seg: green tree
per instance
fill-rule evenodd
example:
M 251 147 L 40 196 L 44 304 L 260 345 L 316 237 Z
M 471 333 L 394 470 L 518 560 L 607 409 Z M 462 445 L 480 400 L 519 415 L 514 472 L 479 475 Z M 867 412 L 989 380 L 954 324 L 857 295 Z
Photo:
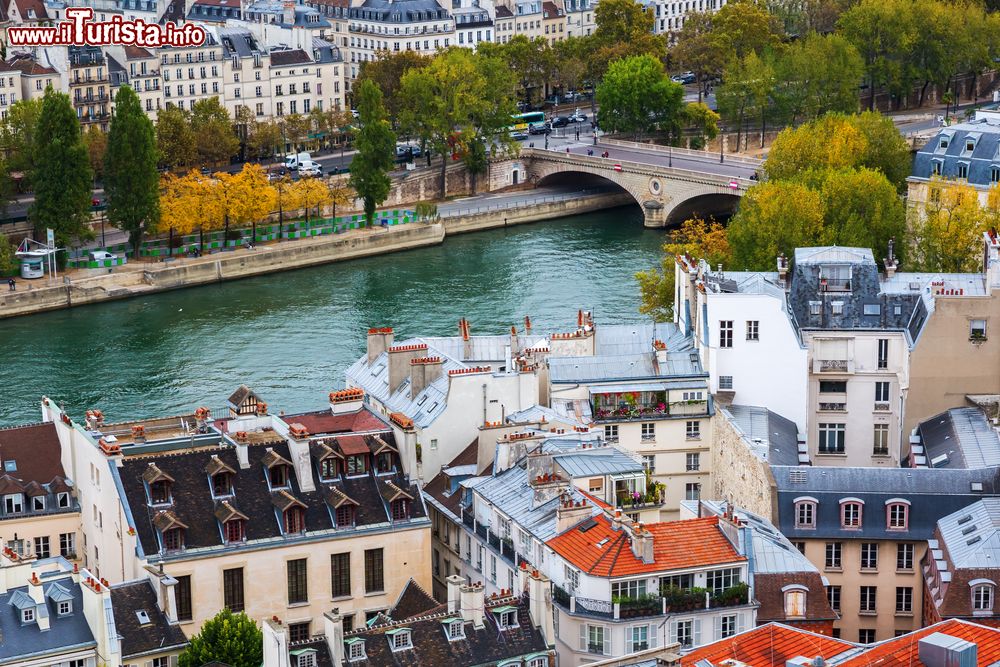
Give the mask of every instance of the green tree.
M 769 59 L 758 56 L 756 52 L 751 52 L 742 58 L 734 61 L 726 70 L 723 84 L 717 89 L 717 100 L 720 112 L 737 126 L 737 146 L 741 146 L 741 138 L 745 122 L 749 117 L 760 120 L 762 148 L 766 124 L 765 120 L 771 107 L 771 102 L 776 80 L 774 69 Z
M 896 255 L 904 262 L 909 243 L 905 243 L 907 234 L 905 207 L 893 186 L 882 173 L 866 168 L 829 171 L 819 190 L 823 205 L 827 242 L 842 246 L 870 248 L 876 258 L 884 256 L 890 239 L 895 239 Z
M 775 61 L 776 101 L 785 119 L 792 125 L 803 119 L 812 119 L 829 112 L 855 113 L 858 109 L 858 88 L 864 74 L 864 64 L 856 49 L 841 36 L 811 34 L 793 43 Z
M 981 259 L 978 252 L 982 239 L 982 234 L 997 222 L 996 208 L 981 206 L 975 189 L 965 183 L 931 183 L 932 194 L 923 210 L 913 208 L 911 224 L 916 241 L 913 250 L 913 265 L 917 270 L 937 272 L 970 272 L 978 270 Z M 990 202 L 996 204 L 999 191 L 995 188 L 989 194 Z
M 400 97 L 401 81 L 406 72 L 412 69 L 418 69 L 427 65 L 432 58 L 413 50 L 390 51 L 386 50 L 380 50 L 376 52 L 374 60 L 362 61 L 355 86 L 359 85 L 362 79 L 370 79 L 379 87 L 383 96 L 383 103 L 387 111 L 388 118 L 395 124 L 402 110 L 402 101 Z
M 687 15 L 671 52 L 672 58 L 679 67 L 686 68 L 694 73 L 698 84 L 698 101 L 701 102 L 708 81 L 720 77 L 726 64 L 726 54 L 718 48 L 713 30 L 712 14 L 705 12 L 694 12 Z
M 693 218 L 684 222 L 680 228 L 672 233 L 670 240 L 663 245 L 664 256 L 659 270 L 654 269 L 639 272 L 634 276 L 639 284 L 641 300 L 640 313 L 651 316 L 655 321 L 668 321 L 672 318 L 675 295 L 675 256 L 680 255 L 688 255 L 697 259 L 704 259 L 712 266 L 729 263 L 732 258 L 732 251 L 728 242 L 726 229 L 719 223 L 698 218 Z
M 681 115 L 684 126 L 695 131 L 697 135 L 698 148 L 702 147 L 705 140 L 712 140 L 719 134 L 720 115 L 701 102 L 693 102 L 684 105 Z
M 857 166 L 865 166 L 883 173 L 900 193 L 906 189 L 906 178 L 910 175 L 912 160 L 909 146 L 891 119 L 876 112 L 870 111 L 851 117 L 852 124 L 865 137 L 865 149 L 859 157 Z
M 36 134 L 37 140 L 36 172 L 34 177 L 35 199 L 28 212 L 37 236 L 44 239 L 44 229 L 54 229 L 56 245 L 65 247 L 75 239 L 89 238 L 91 234 L 88 224 L 90 219 L 92 174 L 86 148 L 83 143 L 80 125 L 68 96 L 50 89 L 45 92 Z M 56 255 L 61 263 L 65 263 L 65 252 Z
M 83 141 L 87 150 L 89 163 L 96 181 L 103 178 L 105 157 L 108 149 L 108 136 L 98 125 L 94 124 L 89 127 L 83 134 Z
M 0 277 L 7 277 L 14 276 L 18 273 L 20 264 L 15 254 L 16 248 L 4 234 L 0 233 Z
M 1 140 L 4 153 L 7 157 L 7 163 L 11 171 L 22 173 L 22 186 L 30 187 L 35 165 L 36 153 L 38 149 L 36 132 L 42 108 L 42 99 L 38 98 L 31 100 L 20 100 L 12 105 L 2 126 Z
M 668 78 L 660 61 L 649 55 L 629 57 L 612 63 L 597 90 L 597 99 L 600 106 L 598 117 L 601 128 L 610 132 L 632 133 L 636 137 L 657 127 L 672 128 L 678 125 L 683 96 L 683 87 Z
M 588 76 L 593 83 L 600 80 L 613 62 L 633 56 L 650 55 L 658 59 L 663 59 L 667 52 L 665 36 L 654 34 L 655 14 L 633 0 L 602 0 L 593 12 L 596 25 L 593 35 L 587 37 L 586 59 L 588 63 Z
M 351 163 L 349 184 L 363 201 L 367 225 L 372 225 L 376 208 L 387 198 L 391 188 L 391 180 L 388 174 L 394 164 L 394 149 L 396 138 L 387 119 L 381 91 L 371 79 L 365 79 L 358 84 L 355 89 L 361 128 L 357 135 L 356 146 L 357 152 Z
M 514 35 L 507 43 L 490 46 L 481 55 L 493 55 L 504 61 L 512 71 L 520 77 L 519 83 L 523 99 L 527 103 L 538 102 L 543 98 L 547 85 L 553 79 L 556 67 L 555 55 L 546 39 L 539 37 L 533 39 L 523 35 Z
M 280 125 L 272 120 L 257 121 L 253 120 L 248 127 L 247 145 L 248 155 L 253 158 L 264 159 L 274 156 L 280 149 L 282 142 L 282 134 Z
M 221 104 L 217 96 L 196 101 L 192 106 L 191 115 L 191 130 L 194 136 L 197 159 L 201 164 L 214 165 L 228 161 L 239 149 L 239 139 L 234 133 L 232 121 L 227 110 Z
M 206 622 L 198 633 L 191 639 L 189 645 L 179 657 L 179 667 L 201 667 L 206 664 L 215 662 L 225 664 L 231 667 L 260 667 L 263 660 L 263 634 L 256 624 L 243 612 L 234 615 L 227 607 Z
M 556 81 L 565 91 L 572 90 L 577 91 L 582 87 L 588 69 L 587 60 L 589 53 L 589 43 L 585 37 L 572 36 L 558 41 L 552 46 L 554 63 L 554 77 Z
M 121 86 L 115 96 L 116 112 L 112 119 L 107 140 L 107 152 L 105 158 L 105 190 L 107 197 L 107 215 L 112 224 L 127 232 L 136 257 L 138 257 L 144 230 L 155 227 L 159 214 L 159 175 L 157 169 L 157 153 L 154 126 L 143 111 L 138 96 L 129 86 Z
M 869 86 L 869 110 L 874 109 L 875 87 L 885 87 L 892 96 L 898 97 L 909 93 L 917 75 L 917 61 L 912 50 L 917 41 L 918 32 L 922 28 L 914 22 L 913 0 L 863 0 L 842 14 L 838 22 L 838 30 L 858 51 L 864 62 L 866 79 Z
M 786 256 L 791 256 L 796 248 L 823 245 L 826 241 L 822 201 L 819 193 L 800 183 L 786 182 L 764 182 L 748 190 L 742 199 L 739 212 L 733 217 L 727 232 L 728 240 L 732 247 L 735 268 L 742 270 L 770 270 L 778 254 L 784 252 Z
M 188 112 L 175 106 L 169 106 L 157 113 L 156 132 L 157 145 L 161 165 L 173 170 L 195 163 L 197 147 Z
M 441 193 L 445 197 L 448 156 L 464 157 L 470 143 L 477 139 L 489 143 L 498 143 L 505 151 L 512 144 L 507 129 L 515 109 L 513 101 L 514 75 L 506 64 L 497 58 L 454 47 L 439 53 L 428 66 L 407 71 L 402 80 L 402 95 L 405 102 L 400 123 L 406 131 L 418 137 L 443 158 L 441 168 Z

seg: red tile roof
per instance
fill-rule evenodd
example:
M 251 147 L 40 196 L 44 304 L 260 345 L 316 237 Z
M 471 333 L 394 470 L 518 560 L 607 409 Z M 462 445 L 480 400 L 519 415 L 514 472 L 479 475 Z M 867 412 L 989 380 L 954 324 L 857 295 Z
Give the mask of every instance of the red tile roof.
M 857 656 L 839 663 L 837 667 L 918 667 L 925 664 L 919 660 L 919 640 L 937 632 L 968 641 L 977 645 L 977 664 L 981 667 L 992 665 L 1000 661 L 1000 630 L 975 623 L 955 619 L 951 619 L 875 645 Z
M 701 660 L 707 660 L 714 665 L 722 665 L 724 660 L 735 659 L 751 667 L 771 667 L 785 664 L 787 660 L 802 656 L 809 658 L 822 657 L 829 663 L 833 657 L 858 648 L 852 643 L 780 624 L 770 623 L 713 643 L 684 655 L 681 661 L 681 667 L 692 667 Z
M 301 423 L 311 435 L 388 430 L 388 425 L 368 410 L 364 408 L 355 412 L 335 415 L 328 410 L 281 417 L 287 423 Z
M 127 59 L 131 60 L 134 59 L 142 59 L 153 58 L 155 57 L 150 51 L 145 48 L 137 46 L 125 45 L 124 50 Z
M 632 553 L 628 533 L 624 530 L 614 531 L 607 516 L 595 517 L 596 525 L 582 532 L 579 525 L 549 540 L 547 544 L 562 557 L 583 571 L 596 576 L 615 577 L 685 568 L 738 562 L 745 560 L 722 533 L 718 525 L 719 517 L 713 517 L 649 524 L 644 527 L 652 534 L 654 543 L 654 562 L 646 564 Z M 602 546 L 597 545 L 604 539 L 609 541 Z

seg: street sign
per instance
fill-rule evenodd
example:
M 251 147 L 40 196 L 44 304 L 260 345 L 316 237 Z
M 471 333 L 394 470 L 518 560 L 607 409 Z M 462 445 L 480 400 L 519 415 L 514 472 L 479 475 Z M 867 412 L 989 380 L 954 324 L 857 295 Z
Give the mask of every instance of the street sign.
M 729 183 L 729 187 L 733 189 L 738 189 L 739 187 L 739 182 L 735 180 L 731 180 Z
M 613 168 L 614 168 L 615 171 L 622 171 L 622 166 L 619 164 L 615 164 Z

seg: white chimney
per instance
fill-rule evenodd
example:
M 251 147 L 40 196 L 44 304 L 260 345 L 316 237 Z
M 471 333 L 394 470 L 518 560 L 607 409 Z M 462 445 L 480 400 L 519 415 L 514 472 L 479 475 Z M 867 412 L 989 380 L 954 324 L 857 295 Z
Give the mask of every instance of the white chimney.
M 343 617 L 339 612 L 339 608 L 335 608 L 330 612 L 324 613 L 324 631 L 333 667 L 341 667 L 344 663 L 344 632 Z
M 529 610 L 533 625 L 539 629 L 547 645 L 555 645 L 554 618 L 552 603 L 551 583 L 548 577 L 536 570 L 531 570 L 528 582 Z
M 265 619 L 262 625 L 263 641 L 263 667 L 289 667 L 288 638 L 288 633 L 286 628 L 276 615 L 269 619 Z
M 309 434 L 305 427 L 298 423 L 291 423 L 289 427 L 289 433 L 287 439 L 291 461 L 295 470 L 296 479 L 300 488 L 303 492 L 314 492 L 316 488 L 313 477 L 313 472 L 309 447 Z
M 461 614 L 464 621 L 473 623 L 474 628 L 481 629 L 484 627 L 484 607 L 485 603 L 484 594 L 484 589 L 482 583 L 464 585 L 460 588 L 461 610 Z
M 42 583 L 38 576 L 38 573 L 33 571 L 28 581 L 28 593 L 33 601 L 38 604 L 44 604 L 44 593 Z
M 447 578 L 447 591 L 448 613 L 456 613 L 459 609 L 461 602 L 461 587 L 465 584 L 465 580 L 460 575 L 452 575 Z
M 332 415 L 343 414 L 356 412 L 363 407 L 365 393 L 363 389 L 359 388 L 348 388 L 343 390 L 330 392 L 328 396 Z

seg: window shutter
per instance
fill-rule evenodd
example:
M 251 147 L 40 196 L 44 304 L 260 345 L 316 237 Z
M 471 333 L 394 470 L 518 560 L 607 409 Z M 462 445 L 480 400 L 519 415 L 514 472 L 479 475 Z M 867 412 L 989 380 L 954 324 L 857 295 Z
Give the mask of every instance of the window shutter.
M 670 621 L 669 628 L 669 639 L 670 643 L 678 642 L 677 635 L 677 621 Z
M 602 649 L 603 655 L 610 655 L 611 653 L 610 628 L 603 626 L 602 636 L 603 644 Z
M 698 647 L 701 643 L 701 619 L 693 619 L 693 645 Z
M 587 636 L 588 626 L 585 624 L 581 624 L 580 629 L 580 650 L 586 652 L 587 650 Z
M 659 627 L 655 624 L 649 626 L 648 637 L 649 645 L 650 649 L 658 647 L 658 643 Z
M 633 628 L 629 627 L 625 629 L 625 638 L 626 654 L 634 653 L 633 634 Z
M 721 638 L 722 622 L 722 617 L 718 615 L 713 617 L 713 633 L 711 641 L 715 641 Z
M 745 621 L 745 614 L 739 613 L 737 616 L 737 632 L 740 633 L 744 632 L 746 628 Z

